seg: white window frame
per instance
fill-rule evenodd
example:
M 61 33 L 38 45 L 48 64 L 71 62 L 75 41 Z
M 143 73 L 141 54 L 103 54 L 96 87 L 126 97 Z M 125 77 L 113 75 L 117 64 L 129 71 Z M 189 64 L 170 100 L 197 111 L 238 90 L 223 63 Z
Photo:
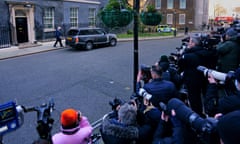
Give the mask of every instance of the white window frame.
M 161 0 L 155 0 L 155 8 L 157 9 L 161 9 Z
M 96 26 L 96 8 L 89 8 L 89 17 L 88 15 L 89 22 L 89 26 Z
M 174 7 L 174 0 L 167 0 L 167 9 L 173 9 Z
M 73 28 L 77 28 L 78 26 L 78 18 L 79 8 L 77 7 L 71 7 L 70 10 L 70 18 L 69 16 L 70 20 L 70 27 Z
M 47 32 L 45 31 L 50 31 L 54 30 L 54 22 L 55 8 L 53 7 L 47 7 L 49 8 L 44 8 L 44 15 L 43 19 L 44 31 Z
M 179 0 L 179 8 L 182 9 L 186 9 L 186 0 Z
M 186 14 L 179 14 L 179 24 L 183 25 L 186 24 Z
M 166 20 L 167 24 L 173 25 L 171 24 L 173 24 L 173 14 L 167 14 L 167 18 L 166 16 L 167 20 L 167 22 Z

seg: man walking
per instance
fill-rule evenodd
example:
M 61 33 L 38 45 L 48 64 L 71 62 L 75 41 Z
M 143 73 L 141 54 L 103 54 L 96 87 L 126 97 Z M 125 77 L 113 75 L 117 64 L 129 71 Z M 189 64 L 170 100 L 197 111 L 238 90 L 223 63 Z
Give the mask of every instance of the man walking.
M 57 47 L 56 46 L 58 42 L 60 43 L 60 47 L 63 47 L 61 36 L 62 36 L 61 29 L 60 25 L 56 30 L 55 34 L 56 40 L 53 46 L 53 47 Z

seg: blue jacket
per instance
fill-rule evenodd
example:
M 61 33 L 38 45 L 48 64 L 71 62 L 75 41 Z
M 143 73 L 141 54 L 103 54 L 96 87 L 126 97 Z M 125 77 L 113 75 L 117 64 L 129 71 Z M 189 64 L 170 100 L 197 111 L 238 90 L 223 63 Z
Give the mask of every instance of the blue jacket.
M 154 106 L 158 108 L 159 108 L 159 102 L 162 102 L 166 104 L 171 98 L 178 97 L 178 93 L 175 86 L 172 82 L 158 78 L 160 79 L 153 79 L 151 82 L 144 84 L 143 88 L 150 94 L 152 95 L 151 101 Z M 141 83 L 137 83 L 137 93 L 139 90 L 141 85 L 139 84 Z

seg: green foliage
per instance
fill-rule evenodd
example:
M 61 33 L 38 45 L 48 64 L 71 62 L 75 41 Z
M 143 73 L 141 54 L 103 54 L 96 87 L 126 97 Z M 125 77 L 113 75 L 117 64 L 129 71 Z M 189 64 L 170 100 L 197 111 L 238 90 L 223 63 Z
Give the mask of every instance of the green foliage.
M 148 5 L 147 8 L 147 12 L 157 12 L 157 10 L 156 10 L 154 5 Z
M 105 7 L 105 8 L 100 11 L 98 15 L 104 24 L 108 27 L 114 28 L 117 27 L 122 27 L 126 26 L 132 21 L 133 17 L 133 13 L 129 6 L 127 4 L 124 0 L 121 1 L 117 0 L 109 0 L 108 4 Z
M 118 0 L 109 0 L 108 4 L 106 5 L 105 10 L 107 11 L 110 10 L 108 11 L 113 10 L 120 10 L 120 4 Z

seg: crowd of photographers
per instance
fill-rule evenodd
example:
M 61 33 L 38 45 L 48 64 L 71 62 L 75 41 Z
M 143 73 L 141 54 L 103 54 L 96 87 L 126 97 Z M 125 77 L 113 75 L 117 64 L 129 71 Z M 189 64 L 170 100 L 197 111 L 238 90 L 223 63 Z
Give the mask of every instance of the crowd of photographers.
M 219 28 L 217 32 L 212 32 L 208 34 L 190 34 L 190 36 L 184 39 L 181 48 L 177 48 L 178 52 L 168 56 L 161 56 L 160 60 L 151 66 L 142 65 L 137 76 L 137 81 L 136 92 L 128 102 L 115 98 L 110 104 L 113 110 L 113 113 L 104 118 L 100 131 L 105 144 L 186 144 L 201 144 L 205 143 L 210 144 L 237 144 L 239 139 L 240 127 L 240 60 L 240 21 L 235 21 L 232 26 L 223 30 Z

